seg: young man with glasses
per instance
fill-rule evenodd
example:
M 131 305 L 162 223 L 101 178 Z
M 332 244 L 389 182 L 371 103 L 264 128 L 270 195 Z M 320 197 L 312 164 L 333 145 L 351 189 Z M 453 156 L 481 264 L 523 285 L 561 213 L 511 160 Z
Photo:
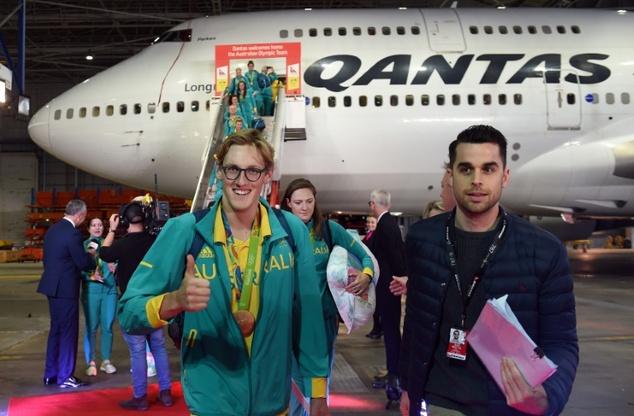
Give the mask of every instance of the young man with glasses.
M 328 364 L 324 322 L 313 317 L 323 315 L 317 276 L 308 232 L 302 221 L 291 213 L 282 213 L 293 238 L 293 244 L 276 214 L 260 195 L 265 184 L 270 182 L 273 172 L 273 149 L 258 131 L 252 129 L 230 135 L 222 144 L 216 156 L 218 167 L 216 174 L 223 186 L 222 196 L 199 221 L 191 213 L 170 220 L 135 273 L 120 303 L 119 322 L 127 331 L 146 331 L 166 325 L 178 313 L 185 311 L 181 356 L 183 389 L 190 412 L 195 415 L 278 415 L 287 412 L 291 390 L 290 379 L 292 354 L 297 357 L 305 379 L 312 415 L 329 415 L 325 399 Z M 204 241 L 196 258 L 189 254 L 195 237 Z

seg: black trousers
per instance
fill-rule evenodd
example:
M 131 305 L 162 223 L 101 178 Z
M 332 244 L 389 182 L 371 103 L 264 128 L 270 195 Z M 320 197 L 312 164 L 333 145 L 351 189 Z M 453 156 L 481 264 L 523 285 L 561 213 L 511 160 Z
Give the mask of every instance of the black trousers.
M 377 308 L 381 321 L 385 346 L 386 358 L 386 364 L 388 375 L 398 376 L 398 365 L 400 352 L 401 342 L 400 321 L 401 323 L 401 296 L 396 296 L 391 293 L 389 289 L 389 285 L 392 279 L 391 276 L 388 278 L 381 277 L 378 282 L 376 295 L 377 297 Z

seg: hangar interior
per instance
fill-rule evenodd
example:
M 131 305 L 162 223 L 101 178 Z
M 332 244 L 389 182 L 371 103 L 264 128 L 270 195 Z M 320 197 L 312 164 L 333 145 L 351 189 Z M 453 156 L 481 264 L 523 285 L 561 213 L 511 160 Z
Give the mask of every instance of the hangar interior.
M 389 0 L 361 1 L 208 1 L 198 0 L 182 1 L 164 0 L 131 2 L 127 0 L 68 0 L 62 1 L 24 0 L 0 2 L 0 62 L 4 67 L 0 77 L 10 71 L 10 80 L 5 80 L 5 100 L 0 105 L 0 241 L 11 241 L 16 248 L 25 245 L 26 215 L 35 201 L 35 191 L 70 192 L 77 189 L 88 190 L 116 190 L 128 188 L 70 166 L 39 149 L 31 140 L 27 131 L 29 117 L 54 97 L 99 72 L 116 64 L 137 53 L 168 29 L 185 20 L 202 16 L 269 10 L 293 9 L 392 8 L 405 7 L 442 8 L 453 7 L 540 7 L 563 8 L 626 8 L 632 5 L 626 0 L 437 0 L 411 1 Z

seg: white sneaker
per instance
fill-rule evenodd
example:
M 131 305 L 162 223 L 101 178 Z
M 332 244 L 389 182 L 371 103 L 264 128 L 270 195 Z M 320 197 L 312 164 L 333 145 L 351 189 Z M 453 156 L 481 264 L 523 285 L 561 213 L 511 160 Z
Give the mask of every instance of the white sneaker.
M 108 374 L 112 374 L 116 373 L 117 369 L 111 363 L 111 362 L 107 361 L 109 362 L 102 362 L 101 367 L 100 365 L 100 370 L 107 373 Z
M 97 370 L 95 364 L 91 362 L 85 372 L 86 375 L 90 377 L 94 377 L 97 376 Z

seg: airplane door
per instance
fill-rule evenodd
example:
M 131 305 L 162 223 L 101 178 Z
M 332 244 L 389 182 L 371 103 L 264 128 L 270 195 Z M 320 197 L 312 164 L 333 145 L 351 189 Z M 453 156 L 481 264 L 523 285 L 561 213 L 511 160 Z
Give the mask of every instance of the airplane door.
M 551 71 L 545 71 L 543 74 L 543 81 L 546 89 L 547 111 L 547 119 L 548 129 L 557 130 L 565 129 L 568 130 L 575 130 L 580 128 L 581 118 L 581 104 L 580 87 L 578 83 L 573 83 L 563 80 L 563 77 L 569 74 L 573 74 L 578 81 L 578 77 L 574 70 Z M 555 78 L 558 82 L 552 82 Z
M 466 48 L 465 41 L 459 18 L 453 9 L 425 9 L 422 13 L 425 23 L 430 47 L 433 52 L 464 52 Z

